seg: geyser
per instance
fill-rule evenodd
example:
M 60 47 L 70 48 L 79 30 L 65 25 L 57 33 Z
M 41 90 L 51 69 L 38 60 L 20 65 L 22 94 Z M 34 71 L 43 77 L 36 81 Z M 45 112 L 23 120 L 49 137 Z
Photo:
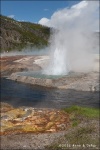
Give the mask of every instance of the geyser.
M 63 75 L 67 74 L 71 71 L 78 72 L 87 72 L 92 70 L 93 68 L 94 58 L 93 54 L 94 44 L 95 39 L 94 36 L 94 32 L 98 30 L 99 28 L 99 2 L 97 1 L 81 1 L 81 2 L 77 4 L 72 6 L 73 7 L 63 9 L 56 12 L 52 15 L 50 20 L 46 21 L 44 25 L 48 26 L 53 27 L 51 36 L 50 41 L 51 45 L 50 46 L 50 61 L 47 67 L 45 68 L 44 69 L 43 73 L 51 75 Z M 43 21 L 42 19 L 42 23 L 43 25 Z M 41 19 L 40 22 L 38 23 L 41 23 Z
M 68 71 L 69 73 L 69 67 L 68 62 L 67 51 L 61 44 L 61 43 L 58 44 L 60 45 L 56 47 L 54 53 L 53 52 L 51 58 L 50 63 L 47 70 L 46 70 L 43 72 L 47 74 L 50 75 L 48 74 L 55 75 L 65 75 Z M 66 57 L 67 59 L 67 63 L 65 63 L 66 61 Z

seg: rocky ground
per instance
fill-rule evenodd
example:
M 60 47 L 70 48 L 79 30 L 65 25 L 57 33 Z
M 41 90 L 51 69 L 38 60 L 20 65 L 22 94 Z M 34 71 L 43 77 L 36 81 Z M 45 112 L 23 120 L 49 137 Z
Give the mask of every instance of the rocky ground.
M 80 150 L 84 148 L 86 150 L 88 146 L 89 148 L 87 149 L 99 149 L 99 123 L 98 118 L 96 119 L 90 119 L 82 117 L 79 118 L 79 122 L 80 122 L 77 127 L 75 124 L 75 119 L 73 125 L 73 117 L 71 114 L 67 113 L 63 110 L 49 109 L 36 109 L 28 107 L 15 108 L 12 106 L 6 103 L 1 103 L 1 133 L 0 131 L 1 137 L 1 149 L 3 150 L 7 149 L 11 150 L 16 149 L 29 149 L 33 150 L 37 149 L 44 150 L 42 149 L 48 150 L 52 150 L 63 149 L 68 150 L 70 145 L 70 148 L 75 149 L 75 146 L 72 144 L 76 145 L 76 148 Z M 84 143 L 85 147 L 82 147 Z M 80 143 L 77 143 L 77 139 L 78 141 Z M 70 138 L 72 139 L 70 142 Z M 77 145 L 81 145 L 80 147 Z

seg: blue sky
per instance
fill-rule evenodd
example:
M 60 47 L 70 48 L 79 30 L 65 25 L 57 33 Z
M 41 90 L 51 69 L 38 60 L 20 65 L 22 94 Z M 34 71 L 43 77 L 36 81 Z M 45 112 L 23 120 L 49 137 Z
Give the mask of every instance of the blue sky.
M 40 19 L 44 17 L 50 19 L 50 18 L 54 12 L 60 9 L 62 9 L 66 7 L 70 7 L 75 4 L 79 2 L 80 1 L 74 1 L 76 0 L 72 1 L 73 0 L 69 1 L 60 1 L 62 0 L 58 1 L 30 1 L 26 0 L 28 1 L 21 0 L 23 1 L 19 0 L 21 1 L 16 0 L 16 1 L 1 0 L 1 13 L 2 15 L 9 16 L 17 20 L 33 22 L 37 23 Z

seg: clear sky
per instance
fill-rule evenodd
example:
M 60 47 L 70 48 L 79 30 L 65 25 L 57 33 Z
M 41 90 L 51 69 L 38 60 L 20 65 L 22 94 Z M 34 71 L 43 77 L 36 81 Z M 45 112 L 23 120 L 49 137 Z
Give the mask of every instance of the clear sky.
M 70 7 L 75 4 L 79 2 L 79 1 L 72 0 L 68 1 L 67 0 L 65 1 L 61 0 L 57 1 L 58 0 L 54 1 L 53 0 L 51 1 L 46 1 L 48 0 L 42 1 L 43 0 L 39 1 L 29 0 L 30 1 L 26 0 L 27 1 L 23 0 L 14 0 L 16 1 L 12 0 L 1 0 L 1 14 L 7 16 L 8 16 L 17 20 L 24 21 L 34 22 L 37 23 L 40 19 L 44 17 L 50 19 L 50 18 L 54 12 L 60 9 L 62 9 L 66 7 Z

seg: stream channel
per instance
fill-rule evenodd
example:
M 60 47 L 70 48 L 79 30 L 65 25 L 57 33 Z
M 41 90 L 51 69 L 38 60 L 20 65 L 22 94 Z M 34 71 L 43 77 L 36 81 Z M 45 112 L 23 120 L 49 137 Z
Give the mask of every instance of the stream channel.
M 68 107 L 73 105 L 77 105 L 91 107 L 98 108 L 99 106 L 99 92 L 82 91 L 78 91 L 71 89 L 63 90 L 51 88 L 49 88 L 38 86 L 26 84 L 18 82 L 17 82 L 3 78 L 1 78 L 1 102 L 5 102 L 14 106 L 15 107 L 22 107 L 20 106 L 39 108 L 58 108 L 56 109 Z

